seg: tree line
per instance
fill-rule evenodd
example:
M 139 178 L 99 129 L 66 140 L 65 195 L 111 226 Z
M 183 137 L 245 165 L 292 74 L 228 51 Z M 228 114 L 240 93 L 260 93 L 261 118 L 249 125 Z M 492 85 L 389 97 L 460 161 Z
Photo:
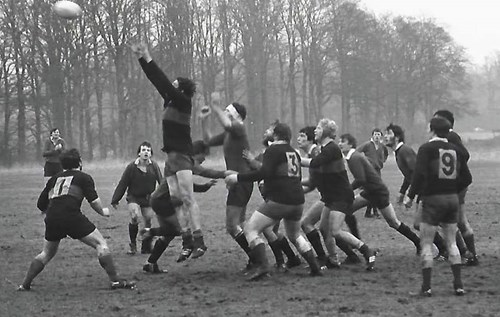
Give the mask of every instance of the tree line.
M 77 20 L 63 20 L 51 12 L 51 0 L 5 0 L 0 3 L 0 109 L 4 119 L 0 121 L 0 165 L 40 160 L 43 144 L 51 128 L 58 127 L 69 145 L 80 149 L 86 159 L 130 156 L 142 140 L 150 140 L 158 151 L 161 143 L 161 98 L 145 77 L 128 45 L 139 41 L 148 43 L 154 59 L 172 80 L 179 76 L 192 78 L 197 84 L 193 122 L 194 138 L 202 136 L 196 110 L 219 99 L 223 106 L 235 100 L 247 105 L 249 134 L 253 144 L 257 144 L 265 128 L 275 117 L 290 124 L 294 132 L 306 125 L 313 125 L 324 115 L 336 120 L 342 131 L 348 131 L 360 138 L 368 138 L 372 129 L 395 122 L 418 134 L 424 130 L 426 119 L 438 108 L 447 108 L 458 113 L 469 109 L 468 92 L 471 86 L 464 49 L 456 43 L 447 31 L 431 19 L 396 16 L 376 16 L 360 7 L 356 1 L 332 0 L 99 0 L 78 1 L 85 14 Z

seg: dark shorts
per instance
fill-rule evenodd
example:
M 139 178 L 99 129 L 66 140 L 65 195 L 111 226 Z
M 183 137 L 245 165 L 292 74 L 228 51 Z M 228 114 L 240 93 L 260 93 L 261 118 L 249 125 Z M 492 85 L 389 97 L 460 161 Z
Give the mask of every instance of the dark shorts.
M 44 177 L 51 177 L 57 174 L 58 173 L 63 171 L 63 169 L 61 163 L 57 162 L 46 162 L 44 166 Z
M 459 203 L 461 205 L 465 203 L 465 197 L 468 190 L 468 187 L 462 190 L 462 191 L 458 193 Z
M 296 221 L 300 221 L 303 213 L 303 205 L 289 205 L 277 203 L 273 201 L 267 201 L 261 205 L 258 209 L 259 212 L 272 219 L 277 220 L 285 219 L 286 220 Z
M 192 170 L 194 163 L 193 158 L 189 155 L 178 152 L 167 152 L 167 158 L 165 162 L 164 175 L 166 177 L 175 175 L 177 172 L 185 170 Z
M 45 239 L 48 241 L 58 241 L 68 236 L 74 239 L 80 239 L 88 235 L 93 232 L 96 228 L 94 224 L 88 220 L 86 216 L 80 213 L 76 213 L 70 215 L 66 217 L 56 218 L 45 218 Z
M 383 191 L 371 192 L 364 190 L 360 193 L 360 196 L 367 200 L 368 200 L 370 205 L 375 207 L 378 209 L 382 209 L 388 207 L 390 203 L 389 191 Z
M 157 215 L 157 217 L 158 223 L 163 232 L 165 236 L 180 236 L 181 234 L 181 227 L 177 218 L 174 213 L 173 215 L 167 216 L 163 216 Z
M 246 207 L 251 197 L 253 190 L 253 182 L 240 182 L 242 183 L 237 183 L 229 189 L 226 204 L 227 206 Z
M 140 206 L 141 208 L 150 207 L 150 199 L 149 195 L 146 197 L 138 197 L 130 195 L 127 195 L 126 200 L 129 203 L 134 203 Z
M 426 196 L 422 197 L 422 222 L 435 226 L 439 225 L 441 223 L 457 223 L 458 219 L 459 199 L 457 194 L 447 194 L 443 195 L 438 195 Z
M 153 210 L 157 215 L 159 217 L 167 217 L 175 215 L 175 208 L 179 203 L 174 204 L 171 196 L 169 190 L 168 184 L 164 178 L 161 183 L 151 195 L 150 200 L 150 204 Z
M 333 210 L 341 212 L 345 214 L 349 215 L 353 213 L 352 205 L 352 201 L 332 201 L 330 202 L 324 202 L 326 207 L 331 210 Z

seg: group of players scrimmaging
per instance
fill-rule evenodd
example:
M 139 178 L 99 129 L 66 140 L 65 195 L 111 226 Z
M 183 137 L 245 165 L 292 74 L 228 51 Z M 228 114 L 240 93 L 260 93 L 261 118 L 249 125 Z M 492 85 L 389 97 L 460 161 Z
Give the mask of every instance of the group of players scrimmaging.
M 192 193 L 207 191 L 215 182 L 216 178 L 225 179 L 228 190 L 226 205 L 226 230 L 249 257 L 245 272 L 248 280 L 259 280 L 271 272 L 264 241 L 261 236 L 265 237 L 275 257 L 277 271 L 286 271 L 301 264 L 300 258 L 290 246 L 290 241 L 307 263 L 312 276 L 322 276 L 322 269 L 361 263 L 360 257 L 352 250 L 357 249 L 364 257 L 367 270 L 373 271 L 377 252 L 361 240 L 354 212 L 368 205 L 379 210 L 386 222 L 413 243 L 422 261 L 423 284 L 417 295 L 431 296 L 431 272 L 434 258 L 432 248 L 434 243 L 439 251 L 438 259 L 447 259 L 451 264 L 455 295 L 465 294 L 460 272 L 463 256 L 467 265 L 478 265 L 472 229 L 465 215 L 464 196 L 472 180 L 467 164 L 470 155 L 453 129 L 454 115 L 446 110 L 437 111 L 430 121 L 431 139 L 420 147 L 417 154 L 406 144 L 403 129 L 391 123 L 385 130 L 385 145 L 381 142 L 382 130 L 374 129 L 371 140 L 357 149 L 357 141 L 351 134 L 342 134 L 336 144 L 337 126 L 333 120 L 322 118 L 316 126 L 301 129 L 296 139 L 303 156 L 290 145 L 292 136 L 289 125 L 276 121 L 264 132 L 265 151 L 256 157 L 250 152 L 245 126 L 246 110 L 244 106 L 234 102 L 223 109 L 216 106 L 202 108 L 200 115 L 202 121 L 203 141 L 192 142 L 190 126 L 195 85 L 191 80 L 179 77 L 172 83 L 153 60 L 145 44 L 131 46 L 145 74 L 164 99 L 164 109 L 162 121 L 163 151 L 167 154 L 163 178 L 159 167 L 152 159 L 152 145 L 146 141 L 139 145 L 136 159 L 127 166 L 112 197 L 111 205 L 115 208 L 125 193 L 131 217 L 129 227 L 130 245 L 129 254 L 137 253 L 137 235 L 142 235 L 141 253 L 150 255 L 142 270 L 151 273 L 163 273 L 156 262 L 176 235 L 182 237 L 182 250 L 176 262 L 203 256 L 207 249 L 203 237 L 199 207 Z M 55 175 L 49 179 L 38 200 L 37 207 L 45 213 L 45 239 L 42 252 L 33 259 L 19 290 L 30 290 L 33 280 L 56 254 L 60 240 L 68 236 L 96 248 L 99 262 L 108 275 L 113 289 L 135 287 L 135 283 L 119 277 L 107 244 L 99 231 L 80 211 L 83 198 L 87 199 L 94 210 L 104 216 L 109 216 L 109 208 L 103 208 L 91 176 L 81 171 L 81 157 L 76 149 L 65 150 L 58 131 L 54 129 L 44 152 L 47 162 L 45 176 Z M 397 164 L 405 178 L 397 202 L 409 208 L 417 196 L 417 209 L 414 226 L 420 236 L 398 218 L 389 197 L 389 190 L 382 180 L 380 171 L 387 156 L 386 145 L 394 150 Z M 211 147 L 222 145 L 226 166 L 226 171 L 211 170 L 201 166 Z M 244 224 L 246 208 L 253 190 L 253 182 L 258 182 L 264 201 Z M 224 129 L 221 134 L 211 136 L 206 120 L 212 111 Z M 316 188 L 322 199 L 303 212 L 304 194 Z M 206 184 L 193 184 L 193 174 L 211 178 Z M 342 264 L 337 257 L 336 246 L 347 255 Z M 302 180 L 302 167 L 309 167 L 309 178 Z M 159 227 L 151 228 L 153 213 L 157 216 Z M 56 170 L 54 157 L 58 157 L 63 171 Z M 278 231 L 282 219 L 287 237 Z M 144 228 L 139 231 L 139 218 L 144 219 Z M 347 167 L 354 178 L 351 184 L 348 177 Z M 341 230 L 345 220 L 350 231 Z M 155 235 L 159 237 L 152 246 Z

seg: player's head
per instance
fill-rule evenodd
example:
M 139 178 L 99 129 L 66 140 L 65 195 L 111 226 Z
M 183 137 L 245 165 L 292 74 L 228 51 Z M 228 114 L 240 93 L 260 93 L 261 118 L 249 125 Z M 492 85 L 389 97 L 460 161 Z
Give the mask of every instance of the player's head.
M 339 146 L 343 153 L 347 153 L 350 150 L 354 148 L 356 148 L 357 144 L 355 137 L 348 133 L 344 134 L 343 133 L 340 137 Z
M 430 121 L 430 131 L 436 135 L 437 137 L 444 138 L 447 136 L 451 128 L 451 123 L 446 118 L 437 116 L 439 117 L 433 117 Z
M 382 140 L 383 133 L 382 133 L 381 129 L 377 128 L 376 128 L 372 130 L 372 140 L 377 143 L 380 143 Z
M 233 102 L 226 107 L 224 111 L 231 120 L 234 120 L 241 121 L 245 120 L 247 112 L 245 106 L 239 103 L 235 102 Z
M 58 128 L 54 128 L 50 130 L 50 137 L 53 138 L 60 138 L 60 132 Z
M 74 148 L 68 150 L 64 150 L 60 155 L 60 161 L 63 169 L 65 170 L 76 169 L 80 167 L 81 167 L 81 158 L 80 154 L 78 150 Z
M 315 139 L 318 143 L 319 142 L 327 138 L 335 139 L 338 128 L 337 124 L 333 120 L 325 118 L 322 118 L 318 123 L 315 129 Z
M 400 142 L 404 142 L 405 141 L 405 137 L 404 130 L 398 125 L 391 123 L 386 128 L 385 141 L 386 145 L 390 146 L 392 147 L 396 145 Z
M 434 117 L 441 117 L 446 119 L 450 122 L 451 126 L 452 129 L 454 125 L 454 116 L 452 112 L 448 110 L 442 109 L 444 110 L 439 110 L 434 113 Z
M 271 144 L 270 143 L 274 141 L 274 137 L 273 135 L 275 126 L 279 123 L 279 120 L 277 119 L 272 123 L 271 123 L 269 127 L 264 131 L 263 138 L 263 144 L 266 148 L 267 147 Z
M 276 141 L 284 141 L 288 143 L 290 143 L 292 133 L 290 128 L 287 124 L 283 123 L 277 123 L 274 128 L 273 133 L 275 142 Z
M 198 164 L 202 164 L 203 163 L 210 152 L 210 148 L 208 144 L 201 140 L 198 140 L 193 142 L 192 146 L 193 150 L 193 158 Z
M 138 146 L 137 153 L 138 157 L 144 160 L 150 159 L 153 154 L 152 146 L 150 142 L 146 141 L 144 141 Z
M 177 77 L 177 79 L 172 83 L 174 87 L 178 88 L 180 90 L 187 96 L 190 98 L 194 97 L 193 96 L 196 91 L 196 84 L 191 80 L 187 78 L 181 77 Z
M 315 136 L 314 132 L 315 128 L 314 126 L 307 126 L 301 129 L 300 128 L 297 138 L 297 142 L 300 149 L 306 150 L 310 147 L 309 146 L 315 143 Z

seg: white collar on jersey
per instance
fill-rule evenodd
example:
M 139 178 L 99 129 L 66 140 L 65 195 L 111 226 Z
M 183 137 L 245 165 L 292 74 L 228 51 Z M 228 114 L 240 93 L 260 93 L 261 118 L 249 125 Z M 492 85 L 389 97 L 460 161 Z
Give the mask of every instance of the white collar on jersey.
M 276 140 L 278 141 L 269 142 L 269 146 L 274 145 L 281 144 L 285 144 L 289 143 L 283 140 Z
M 429 142 L 438 141 L 448 142 L 448 140 L 446 138 L 434 137 L 430 139 Z
M 350 149 L 348 153 L 347 154 L 346 156 L 345 154 L 345 159 L 348 160 L 349 160 L 355 151 L 355 149 L 353 148 L 351 149 Z
M 395 150 L 396 151 L 405 143 L 402 142 L 400 142 L 396 145 Z
M 139 165 L 141 160 L 140 158 L 137 158 L 134 162 L 135 165 Z M 152 163 L 151 159 L 148 159 L 147 163 L 148 165 L 151 164 L 152 164 Z

